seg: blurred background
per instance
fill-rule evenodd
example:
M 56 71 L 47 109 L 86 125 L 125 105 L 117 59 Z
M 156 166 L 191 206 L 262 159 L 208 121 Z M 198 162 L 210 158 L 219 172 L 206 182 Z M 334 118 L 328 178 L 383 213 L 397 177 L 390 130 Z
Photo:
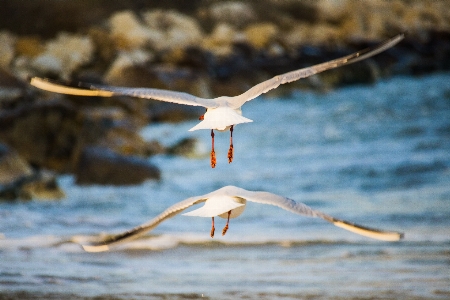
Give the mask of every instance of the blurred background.
M 382 0 L 258 1 L 122 1 L 3 0 L 0 10 L 0 256 L 0 298 L 10 299 L 61 298 L 142 299 L 202 298 L 343 298 L 442 299 L 450 297 L 449 253 L 450 223 L 450 13 L 448 1 Z M 158 88 L 188 92 L 200 97 L 235 96 L 262 81 L 279 74 L 326 61 L 369 47 L 405 31 L 405 41 L 372 58 L 284 85 L 244 105 L 244 115 L 255 121 L 234 128 L 235 162 L 227 164 L 229 133 L 216 133 L 217 169 L 209 167 L 210 133 L 205 131 L 188 132 L 205 109 L 125 97 L 102 98 L 66 96 L 37 90 L 28 84 L 29 77 L 38 76 L 74 83 L 81 81 L 121 86 Z M 249 207 L 241 218 L 234 220 L 226 237 L 209 239 L 209 220 L 198 220 L 180 216 L 158 227 L 154 233 L 108 254 L 85 254 L 75 243 L 130 228 L 148 220 L 173 203 L 220 188 L 226 184 L 253 190 L 265 190 L 293 198 L 337 217 L 365 225 L 406 232 L 406 241 L 395 244 L 371 242 L 315 220 L 305 220 L 273 208 Z

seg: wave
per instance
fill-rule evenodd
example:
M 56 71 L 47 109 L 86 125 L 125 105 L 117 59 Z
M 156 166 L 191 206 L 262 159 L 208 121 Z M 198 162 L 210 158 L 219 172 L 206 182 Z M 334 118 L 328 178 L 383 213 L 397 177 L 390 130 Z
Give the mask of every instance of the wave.
M 124 251 L 145 250 L 158 251 L 172 249 L 179 247 L 192 247 L 218 249 L 224 247 L 231 248 L 276 247 L 292 248 L 320 246 L 371 245 L 375 243 L 385 243 L 358 237 L 344 238 L 340 237 L 319 239 L 288 239 L 268 237 L 267 238 L 241 237 L 238 239 L 212 239 L 203 233 L 178 233 L 176 234 L 146 235 L 135 240 L 120 244 L 112 248 L 113 251 Z M 89 242 L 105 238 L 105 235 L 78 235 L 69 237 L 45 236 L 34 236 L 18 239 L 0 239 L 0 251 L 15 250 L 29 250 L 41 248 L 53 248 L 67 252 L 83 252 L 80 245 Z M 424 234 L 422 235 L 416 233 L 406 240 L 398 243 L 405 243 L 409 246 L 430 244 L 431 243 L 438 245 L 446 244 L 450 244 L 450 240 L 448 235 L 431 237 Z

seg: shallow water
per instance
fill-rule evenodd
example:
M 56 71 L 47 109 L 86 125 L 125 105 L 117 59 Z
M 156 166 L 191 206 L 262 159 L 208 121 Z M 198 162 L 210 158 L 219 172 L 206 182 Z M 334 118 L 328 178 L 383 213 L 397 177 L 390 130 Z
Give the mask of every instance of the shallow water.
M 185 137 L 198 137 L 198 151 L 205 154 L 197 159 L 166 156 L 154 157 L 150 160 L 162 169 L 163 180 L 130 187 L 75 186 L 70 175 L 58 179 L 68 195 L 62 202 L 0 203 L 0 298 L 32 299 L 99 297 L 106 299 L 184 299 L 188 298 L 235 299 L 302 299 L 329 298 L 450 299 L 450 142 L 450 74 L 440 74 L 421 78 L 401 77 L 389 79 L 372 86 L 353 86 L 325 94 L 298 92 L 285 99 L 255 99 L 244 106 L 244 115 L 255 122 L 236 126 L 234 133 L 235 161 L 227 164 L 229 133 L 216 133 L 217 168 L 209 168 L 209 131 L 187 132 L 197 121 L 149 126 L 141 133 L 148 139 L 155 138 L 169 144 Z M 178 216 L 163 223 L 147 236 L 106 253 L 85 253 L 73 242 L 94 237 L 101 233 L 116 233 L 143 223 L 174 203 L 191 196 L 204 194 L 226 185 L 234 185 L 251 190 L 264 190 L 290 197 L 336 217 L 372 227 L 405 232 L 405 239 L 397 243 L 374 241 L 335 227 L 319 219 L 302 218 L 277 208 L 250 203 L 241 217 L 232 220 L 226 236 L 209 237 L 210 219 Z M 220 218 L 215 224 L 218 232 L 225 222 Z

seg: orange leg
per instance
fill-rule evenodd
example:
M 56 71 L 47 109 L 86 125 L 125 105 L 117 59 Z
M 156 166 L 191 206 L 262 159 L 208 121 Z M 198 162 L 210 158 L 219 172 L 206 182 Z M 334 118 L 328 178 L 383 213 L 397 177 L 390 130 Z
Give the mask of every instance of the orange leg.
M 229 212 L 228 210 L 228 216 L 226 224 L 224 228 L 223 227 L 222 235 L 225 235 L 229 227 L 229 221 L 231 213 L 231 209 Z
M 211 159 L 211 167 L 214 168 L 215 168 L 216 164 L 216 157 L 214 149 L 214 133 L 212 128 L 211 131 L 212 142 Z
M 233 160 L 233 154 L 234 150 L 233 143 L 233 125 L 231 125 L 230 130 L 230 146 L 228 152 L 228 160 L 230 164 Z
M 214 224 L 214 217 L 212 217 L 212 225 L 211 232 L 210 233 L 212 239 L 214 236 L 215 229 Z

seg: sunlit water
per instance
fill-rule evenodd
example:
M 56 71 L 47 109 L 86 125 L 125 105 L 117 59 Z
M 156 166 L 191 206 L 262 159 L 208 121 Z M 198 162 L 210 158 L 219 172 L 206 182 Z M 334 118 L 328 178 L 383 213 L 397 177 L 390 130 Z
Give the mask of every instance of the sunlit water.
M 206 155 L 196 159 L 158 155 L 150 160 L 162 169 L 163 180 L 130 187 L 75 186 L 71 177 L 65 176 L 59 180 L 68 197 L 60 202 L 0 203 L 0 294 L 18 298 L 64 298 L 91 297 L 147 299 L 176 298 L 246 299 L 363 298 L 417 299 L 422 298 L 449 299 L 450 293 L 450 73 L 419 78 L 393 78 L 375 85 L 344 88 L 325 94 L 298 92 L 285 99 L 258 99 L 244 105 L 244 115 L 255 122 L 236 126 L 234 132 L 235 162 L 227 164 L 229 133 L 216 133 L 217 168 L 209 168 L 210 135 L 208 131 L 187 132 L 198 121 L 150 126 L 141 132 L 146 139 L 157 139 L 168 145 L 184 137 L 196 137 L 199 141 L 198 150 Z M 204 194 L 226 185 L 235 185 L 251 190 L 264 190 L 290 197 L 336 217 L 372 227 L 405 232 L 405 239 L 397 243 L 374 241 L 337 228 L 319 219 L 303 218 L 274 207 L 249 203 L 243 216 L 232 220 L 226 236 L 209 237 L 210 219 L 178 216 L 163 223 L 147 236 L 106 253 L 84 253 L 74 241 L 95 237 L 101 233 L 117 233 L 143 223 L 172 204 L 191 196 Z M 225 222 L 220 218 L 216 223 L 218 234 Z

